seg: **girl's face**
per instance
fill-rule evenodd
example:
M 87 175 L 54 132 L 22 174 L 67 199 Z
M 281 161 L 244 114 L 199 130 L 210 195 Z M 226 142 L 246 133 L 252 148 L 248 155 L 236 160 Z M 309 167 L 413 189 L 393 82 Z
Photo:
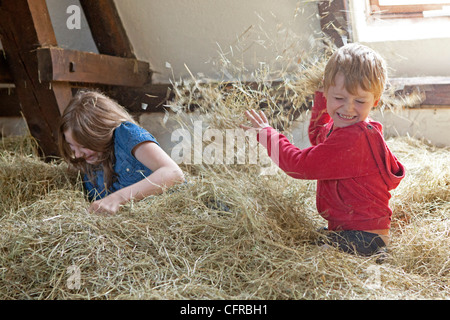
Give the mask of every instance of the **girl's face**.
M 73 137 L 72 131 L 73 130 L 69 129 L 65 131 L 64 132 L 64 136 L 66 141 L 69 145 L 70 149 L 73 151 L 75 158 L 81 158 L 85 160 L 88 164 L 90 164 L 94 165 L 99 163 L 99 159 L 101 155 L 101 153 L 96 151 L 94 151 L 84 147 L 76 142 Z
M 366 121 L 372 108 L 377 105 L 379 100 L 375 100 L 373 93 L 363 90 L 359 87 L 356 95 L 350 94 L 345 88 L 345 76 L 341 73 L 337 73 L 335 79 L 335 85 L 330 86 L 325 94 L 327 101 L 327 111 L 333 120 L 334 124 L 334 128 L 341 128 L 349 126 L 361 121 Z

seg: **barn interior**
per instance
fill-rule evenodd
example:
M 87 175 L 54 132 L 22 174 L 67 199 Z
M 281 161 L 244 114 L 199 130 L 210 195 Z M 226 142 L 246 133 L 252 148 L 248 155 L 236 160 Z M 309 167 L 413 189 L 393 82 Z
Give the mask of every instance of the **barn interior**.
M 2 194 L 0 252 L 0 297 L 4 299 L 411 299 L 448 299 L 450 295 L 449 220 L 450 198 L 449 134 L 450 106 L 450 4 L 443 1 L 412 1 L 407 5 L 393 5 L 382 0 L 282 1 L 257 0 L 220 2 L 205 0 L 4 0 L 0 2 L 0 171 Z M 409 176 L 393 194 L 393 242 L 386 262 L 381 264 L 374 258 L 351 257 L 335 250 L 322 250 L 310 244 L 322 222 L 314 207 L 315 182 L 286 179 L 282 172 L 266 175 L 254 166 L 197 165 L 180 160 L 191 182 L 145 202 L 129 204 L 117 217 L 97 217 L 88 215 L 78 176 L 70 175 L 60 160 L 56 140 L 60 116 L 74 94 L 81 89 L 99 89 L 120 103 L 155 137 L 170 156 L 180 143 L 173 133 L 185 128 L 193 130 L 199 118 L 205 128 L 228 130 L 244 121 L 241 111 L 253 104 L 271 111 L 271 120 L 301 148 L 309 146 L 307 131 L 314 86 L 320 82 L 324 58 L 334 49 L 350 42 L 362 43 L 378 51 L 388 61 L 390 82 L 383 104 L 371 116 L 384 125 L 385 138 L 407 167 Z M 269 186 L 270 191 L 261 191 L 262 184 Z

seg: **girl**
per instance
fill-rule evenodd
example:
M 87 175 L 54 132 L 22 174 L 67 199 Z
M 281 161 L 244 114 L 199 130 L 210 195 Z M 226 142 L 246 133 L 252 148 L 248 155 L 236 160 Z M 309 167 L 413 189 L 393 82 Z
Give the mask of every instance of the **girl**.
M 119 210 L 120 206 L 132 200 L 140 200 L 148 196 L 161 193 L 163 189 L 184 181 L 183 173 L 176 163 L 162 150 L 154 137 L 144 129 L 137 125 L 129 113 L 122 107 L 114 101 L 101 93 L 93 91 L 81 91 L 75 95 L 63 113 L 58 133 L 60 153 L 66 161 L 84 174 L 83 182 L 88 198 L 92 203 L 89 208 L 89 212 L 114 214 Z

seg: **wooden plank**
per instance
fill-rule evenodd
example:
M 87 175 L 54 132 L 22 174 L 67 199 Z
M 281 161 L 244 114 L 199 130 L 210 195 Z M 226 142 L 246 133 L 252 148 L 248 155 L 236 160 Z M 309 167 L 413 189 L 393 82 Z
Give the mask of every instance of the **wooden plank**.
M 14 1 L 0 1 L 0 34 L 2 38 L 2 43 L 6 56 L 7 63 L 14 81 L 15 87 L 20 103 L 22 112 L 27 122 L 30 132 L 37 140 L 46 159 L 58 155 L 56 139 L 60 114 L 72 96 L 70 85 L 66 83 L 55 84 L 41 79 L 38 74 L 37 48 L 44 46 L 56 46 L 57 44 L 45 0 L 16 0 Z
M 422 103 L 422 105 L 450 105 L 450 85 L 448 84 L 436 84 L 426 88 L 422 88 L 422 89 L 425 93 L 425 99 Z
M 163 112 L 165 104 L 174 97 L 172 85 L 168 84 L 154 84 L 139 88 L 128 90 L 113 89 L 110 91 L 105 91 L 130 111 L 136 114 L 150 112 Z M 396 92 L 401 95 L 407 95 L 415 90 L 419 90 L 425 93 L 426 99 L 418 106 L 414 106 L 414 108 L 450 108 L 450 78 L 438 77 L 440 78 L 412 78 L 392 79 L 398 86 L 403 83 L 403 88 Z M 280 92 L 286 92 L 282 82 L 274 81 L 272 87 L 279 87 Z M 257 89 L 261 84 L 254 82 L 244 83 L 250 87 Z M 227 84 L 223 84 L 224 88 L 228 86 L 232 86 L 232 82 Z M 285 102 L 281 100 L 279 102 L 281 106 Z M 288 104 L 286 107 L 289 108 Z
M 165 104 L 174 97 L 173 89 L 171 84 L 153 84 L 138 88 L 103 88 L 102 90 L 134 114 L 153 112 L 163 112 Z M 425 93 L 426 99 L 418 106 L 414 106 L 414 108 L 450 108 L 450 78 L 438 77 L 440 78 L 402 78 L 392 79 L 396 85 L 403 88 L 396 91 L 400 95 L 406 95 L 416 90 L 420 90 Z M 280 86 L 280 92 L 286 92 L 282 82 L 274 81 L 273 87 Z M 246 85 L 252 88 L 258 88 L 261 84 L 254 82 L 247 82 Z M 232 86 L 232 82 L 223 84 L 224 88 L 228 86 Z M 280 104 L 285 103 L 280 100 Z
M 414 92 L 420 92 L 424 95 L 424 99 L 420 105 L 421 108 L 448 108 L 450 105 L 450 77 L 414 77 L 412 78 L 394 78 L 389 81 L 394 88 L 398 88 L 396 92 L 402 95 L 408 95 Z
M 148 63 L 134 59 L 124 58 L 79 51 L 50 47 L 45 48 L 39 48 L 37 51 L 40 79 L 44 81 L 59 81 L 68 82 L 91 83 L 122 86 L 139 87 L 146 84 L 151 75 Z
M 100 53 L 110 55 L 128 58 L 135 58 L 132 46 L 128 38 L 120 18 L 113 0 L 79 0 L 89 25 L 94 40 Z

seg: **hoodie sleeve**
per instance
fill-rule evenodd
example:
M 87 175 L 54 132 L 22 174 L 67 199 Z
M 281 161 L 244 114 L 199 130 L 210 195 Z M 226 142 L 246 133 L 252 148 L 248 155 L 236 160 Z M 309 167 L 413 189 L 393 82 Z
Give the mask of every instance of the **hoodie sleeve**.
M 332 120 L 327 111 L 326 106 L 327 102 L 323 92 L 317 91 L 314 96 L 314 98 L 311 117 L 308 130 L 309 140 L 313 146 L 317 145 L 325 140 L 332 127 Z
M 379 171 L 377 165 L 370 150 L 370 147 L 363 131 L 362 124 L 349 127 L 336 129 L 323 143 L 304 149 L 300 149 L 289 142 L 289 140 L 282 134 L 278 133 L 275 129 L 268 127 L 261 130 L 258 136 L 258 141 L 267 148 L 269 156 L 277 165 L 291 177 L 299 179 L 324 180 L 344 179 L 358 177 L 376 173 Z

